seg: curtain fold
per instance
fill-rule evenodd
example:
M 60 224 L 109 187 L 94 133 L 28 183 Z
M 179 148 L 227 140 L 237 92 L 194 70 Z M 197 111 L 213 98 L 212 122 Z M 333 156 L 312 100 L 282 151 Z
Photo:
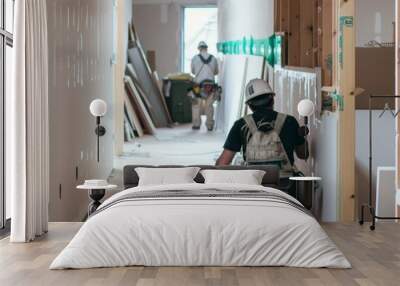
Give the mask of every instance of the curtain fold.
M 47 17 L 46 0 L 23 0 L 15 2 L 15 27 L 14 50 L 15 66 L 13 78 L 14 91 L 10 103 L 11 109 L 8 117 L 10 130 L 7 134 L 11 137 L 9 141 L 11 146 L 6 147 L 9 152 L 7 165 L 11 170 L 9 177 L 12 196 L 11 229 L 10 242 L 27 242 L 32 240 L 46 232 L 48 228 L 49 175 L 49 144 L 48 111 L 48 55 L 47 32 Z

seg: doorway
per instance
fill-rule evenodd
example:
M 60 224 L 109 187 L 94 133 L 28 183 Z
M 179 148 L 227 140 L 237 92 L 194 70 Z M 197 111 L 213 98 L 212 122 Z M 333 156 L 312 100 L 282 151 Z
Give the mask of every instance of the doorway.
M 210 54 L 217 55 L 218 30 L 217 26 L 218 22 L 218 10 L 216 6 L 195 7 L 183 7 L 183 26 L 182 49 L 181 47 L 182 55 L 182 72 L 189 73 L 191 72 L 191 60 L 197 53 L 197 46 L 200 41 L 205 41 L 208 45 Z

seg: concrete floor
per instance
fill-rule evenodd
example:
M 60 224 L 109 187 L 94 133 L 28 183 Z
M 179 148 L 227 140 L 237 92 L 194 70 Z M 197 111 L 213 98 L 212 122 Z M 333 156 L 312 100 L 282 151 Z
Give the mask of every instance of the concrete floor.
M 176 164 L 180 165 L 201 164 L 206 164 L 214 165 L 216 160 L 223 148 L 225 137 L 223 133 L 218 131 L 208 132 L 204 125 L 200 131 L 193 131 L 190 125 L 180 125 L 173 128 L 166 128 L 158 129 L 155 136 L 146 136 L 137 139 L 133 142 L 125 143 L 123 155 L 115 158 L 114 164 L 114 168 L 121 170 L 125 165 L 132 164 L 146 164 L 153 165 Z

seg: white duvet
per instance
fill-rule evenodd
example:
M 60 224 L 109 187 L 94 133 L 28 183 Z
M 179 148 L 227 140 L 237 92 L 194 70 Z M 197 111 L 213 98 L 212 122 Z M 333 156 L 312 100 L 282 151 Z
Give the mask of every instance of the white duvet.
M 113 205 L 93 216 L 86 222 L 68 245 L 51 264 L 50 269 L 108 267 L 135 265 L 154 266 L 279 266 L 349 268 L 350 264 L 313 217 L 290 205 L 255 199 L 212 198 L 156 199 L 133 201 L 126 201 Z M 256 186 L 225 184 L 186 184 L 132 188 L 117 194 L 105 201 L 100 208 L 107 206 L 110 202 L 132 192 L 176 190 L 202 190 L 206 188 L 215 188 L 221 190 L 262 190 L 292 198 L 278 190 Z

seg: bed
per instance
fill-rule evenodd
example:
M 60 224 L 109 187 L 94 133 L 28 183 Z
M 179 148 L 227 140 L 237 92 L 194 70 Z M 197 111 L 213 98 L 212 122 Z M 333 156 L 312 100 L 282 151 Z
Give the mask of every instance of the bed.
M 135 170 L 139 166 L 125 166 L 124 171 L 124 180 L 125 190 L 107 199 L 85 223 L 73 239 L 51 264 L 49 269 L 92 268 L 98 267 L 145 266 L 282 266 L 316 268 L 322 267 L 337 268 L 351 268 L 350 264 L 343 254 L 330 239 L 313 216 L 296 200 L 278 189 L 279 183 L 279 171 L 273 166 L 241 167 L 226 167 L 222 169 L 258 169 L 266 171 L 261 185 L 227 184 L 205 184 L 201 174 L 196 175 L 195 183 L 144 186 L 138 186 L 139 178 Z M 217 168 L 212 166 L 198 166 L 203 170 Z

